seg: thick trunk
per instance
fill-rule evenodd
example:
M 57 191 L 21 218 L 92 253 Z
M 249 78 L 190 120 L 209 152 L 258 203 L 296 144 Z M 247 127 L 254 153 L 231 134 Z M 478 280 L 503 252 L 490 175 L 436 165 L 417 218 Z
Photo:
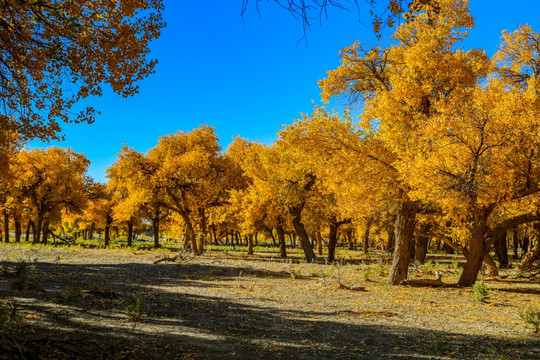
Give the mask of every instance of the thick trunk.
M 416 238 L 415 245 L 415 257 L 414 255 L 415 260 L 422 264 L 426 261 L 425 260 L 427 254 L 429 239 L 430 238 L 424 235 L 421 235 Z M 425 234 L 429 233 L 431 229 L 431 225 L 429 224 L 424 224 L 422 227 L 422 233 Z
M 458 285 L 463 286 L 472 286 L 477 280 L 478 273 L 485 258 L 488 250 L 484 239 L 486 226 L 487 215 L 483 217 L 477 215 L 473 221 L 473 226 L 471 230 L 471 236 L 469 249 L 467 259 L 461 276 L 458 282 Z
M 93 236 L 95 225 L 93 221 L 90 225 L 88 232 L 88 239 L 91 240 L 93 239 Z
M 335 261 L 335 250 L 337 242 L 337 235 L 338 225 L 333 221 L 331 221 L 329 226 L 329 230 L 328 251 L 328 262 L 331 262 L 330 263 Z
M 306 257 L 307 262 L 312 262 L 316 261 L 316 257 L 312 247 L 309 241 L 309 237 L 301 220 L 301 215 L 302 207 L 297 207 L 291 211 L 293 217 L 292 221 L 295 231 L 298 236 L 299 243 L 301 244 L 303 250 Z
M 247 254 L 249 255 L 253 255 L 254 251 L 253 253 L 254 242 L 254 238 L 253 234 L 249 234 L 248 237 L 248 243 Z
M 186 237 L 190 244 L 191 245 L 193 254 L 198 255 L 199 251 L 197 241 L 196 234 L 194 230 L 193 225 L 189 219 L 184 219 L 184 221 L 186 225 Z
M 39 216 L 38 217 L 37 223 L 36 225 L 35 232 L 33 232 L 33 244 L 36 244 L 40 242 L 42 228 L 43 222 L 43 215 Z
M 133 234 L 133 219 L 130 219 L 127 223 L 127 246 L 130 247 L 132 246 Z
M 49 228 L 49 219 L 46 219 L 46 220 L 43 226 L 43 238 L 42 240 L 43 244 L 47 244 L 48 240 Z
M 409 201 L 405 201 L 400 204 L 396 217 L 395 228 L 395 249 L 393 257 L 392 267 L 389 274 L 388 283 L 392 285 L 398 285 L 407 278 L 407 275 L 410 258 L 411 241 L 413 237 L 416 221 L 416 215 L 418 211 L 418 206 L 416 203 Z
M 372 218 L 368 218 L 367 220 L 366 218 L 366 227 L 364 232 L 363 243 L 363 250 L 364 254 L 367 254 L 369 249 L 369 243 L 370 229 L 373 222 L 373 220 Z
M 4 209 L 3 214 L 4 232 L 5 242 L 8 243 L 9 243 L 9 215 L 6 209 L 5 211 Z
M 282 258 L 286 258 L 287 256 L 286 247 L 285 232 L 282 226 L 280 225 L 276 227 L 276 229 L 280 247 L 280 255 Z
M 494 245 L 495 247 L 496 255 L 499 262 L 499 267 L 502 268 L 507 268 L 509 265 L 508 251 L 507 244 L 507 235 L 505 232 L 503 235 L 498 238 Z
M 483 261 L 487 269 L 487 274 L 490 276 L 498 276 L 498 269 L 496 264 L 492 257 L 488 254 L 490 253 L 486 253 L 486 256 L 485 256 Z

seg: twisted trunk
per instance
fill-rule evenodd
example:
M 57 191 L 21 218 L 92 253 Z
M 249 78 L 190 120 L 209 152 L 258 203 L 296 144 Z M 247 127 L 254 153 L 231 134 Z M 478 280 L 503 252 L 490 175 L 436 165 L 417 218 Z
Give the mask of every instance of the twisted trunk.
M 389 274 L 388 283 L 392 285 L 398 285 L 407 278 L 408 267 L 410 259 L 411 243 L 413 236 L 416 223 L 416 215 L 419 210 L 419 206 L 417 203 L 410 201 L 404 201 L 399 206 L 395 223 L 395 248 L 393 258 L 392 267 Z

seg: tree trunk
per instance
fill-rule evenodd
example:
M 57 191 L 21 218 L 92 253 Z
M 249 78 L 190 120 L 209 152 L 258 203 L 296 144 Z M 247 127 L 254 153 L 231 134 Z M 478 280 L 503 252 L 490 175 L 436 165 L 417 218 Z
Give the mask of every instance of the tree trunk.
M 424 264 L 427 253 L 429 240 L 429 237 L 422 235 L 421 235 L 416 238 L 415 245 L 415 255 L 414 257 L 419 263 Z M 422 233 L 424 234 L 429 233 L 431 229 L 431 225 L 429 224 L 424 224 L 422 227 Z
M 394 251 L 395 243 L 395 226 L 390 224 L 386 226 L 387 236 L 386 250 L 388 253 L 392 253 Z
M 388 283 L 392 285 L 398 285 L 407 278 L 407 275 L 410 258 L 411 241 L 413 237 L 416 221 L 416 215 L 419 209 L 417 204 L 411 201 L 404 201 L 399 206 L 396 218 L 395 227 L 395 249 L 393 257 L 392 267 L 389 274 Z
M 502 268 L 508 268 L 509 264 L 508 252 L 507 243 L 507 235 L 505 232 L 503 235 L 498 238 L 494 245 L 497 258 L 499 262 L 499 267 Z
M 487 215 L 483 216 L 477 215 L 475 213 L 471 232 L 470 247 L 464 268 L 458 283 L 461 286 L 471 286 L 476 282 L 478 273 L 485 258 L 488 250 L 484 239 L 486 226 Z
M 105 236 L 104 244 L 106 247 L 109 246 L 110 240 L 110 228 L 113 221 L 112 216 L 111 214 L 107 214 L 106 217 Z
M 43 236 L 42 243 L 46 245 L 48 241 L 49 227 L 49 219 L 47 218 L 43 226 Z
M 9 215 L 6 209 L 5 211 L 4 209 L 3 213 L 4 231 L 5 243 L 9 243 Z
M 328 250 L 328 254 L 327 258 L 329 263 L 331 263 L 335 261 L 335 250 L 337 242 L 337 236 L 338 226 L 335 221 L 330 221 L 329 230 Z
M 198 255 L 199 253 L 196 236 L 195 233 L 193 226 L 190 220 L 184 218 L 184 221 L 186 225 L 186 234 L 192 247 L 192 250 L 193 254 Z
M 206 213 L 204 208 L 199 208 L 198 210 L 200 221 L 199 225 L 200 229 L 199 236 L 197 237 L 198 239 L 198 244 L 197 249 L 198 251 L 196 255 L 202 255 L 204 251 L 206 240 L 207 226 Z
M 317 231 L 317 243 L 318 255 L 322 256 L 323 255 L 323 251 L 322 236 L 320 231 Z
M 88 239 L 91 240 L 93 239 L 93 236 L 95 225 L 93 221 L 90 225 L 88 232 Z
M 487 269 L 487 272 L 489 276 L 498 276 L 498 269 L 496 264 L 492 257 L 488 254 L 490 253 L 486 253 L 486 255 L 483 261 Z
M 286 247 L 285 232 L 282 226 L 283 225 L 278 225 L 276 228 L 278 238 L 280 247 L 280 256 L 283 258 L 287 258 Z
M 291 215 L 293 215 L 292 223 L 296 233 L 299 239 L 299 244 L 301 244 L 303 250 L 306 257 L 307 262 L 312 262 L 316 261 L 316 257 L 312 247 L 309 241 L 309 237 L 301 220 L 301 213 L 303 208 L 303 204 L 302 206 L 297 206 L 291 209 Z
M 529 251 L 529 246 L 530 242 L 529 237 L 528 235 L 525 235 L 523 241 L 523 245 L 522 249 L 521 258 L 523 258 L 525 254 Z
M 247 253 L 248 255 L 252 255 L 254 254 L 253 250 L 254 244 L 254 238 L 253 234 L 249 234 L 248 237 L 248 244 Z
M 518 239 L 517 232 L 514 230 L 512 230 L 511 233 L 512 233 L 513 245 L 513 249 L 514 259 L 518 259 Z M 509 256 L 507 255 L 506 255 L 507 257 Z
M 160 234 L 160 215 L 158 210 L 155 214 L 154 218 L 152 220 L 154 243 L 154 248 L 159 248 L 160 246 L 159 242 Z
M 33 244 L 38 244 L 40 241 L 42 228 L 43 222 L 43 215 L 39 215 L 41 216 L 38 216 L 38 219 L 35 231 L 33 234 Z
M 33 222 L 31 221 L 29 221 L 27 225 L 27 227 L 25 237 L 25 241 L 28 242 L 29 242 L 30 234 L 31 225 L 33 225 Z M 34 232 L 33 235 L 34 237 Z
M 128 222 L 127 220 L 127 246 L 130 247 L 132 246 L 133 234 L 133 223 L 134 221 L 132 217 Z
M 369 247 L 369 243 L 370 229 L 373 222 L 373 219 L 371 218 L 367 218 L 366 221 L 366 227 L 364 232 L 363 243 L 363 251 L 365 255 L 368 253 Z

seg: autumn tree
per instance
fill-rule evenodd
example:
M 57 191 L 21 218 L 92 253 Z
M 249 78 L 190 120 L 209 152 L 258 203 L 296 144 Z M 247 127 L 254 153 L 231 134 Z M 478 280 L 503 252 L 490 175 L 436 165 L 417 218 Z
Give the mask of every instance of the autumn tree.
M 86 200 L 85 193 L 89 179 L 86 174 L 89 162 L 85 156 L 72 150 L 55 147 L 51 147 L 45 150 L 37 149 L 29 151 L 21 151 L 17 156 L 13 165 L 15 175 L 15 186 L 25 200 L 25 205 L 29 207 L 36 229 L 34 236 L 34 243 L 39 243 L 42 230 L 46 234 L 48 225 L 56 214 L 57 219 L 62 209 L 73 212 L 79 212 L 84 208 Z M 43 240 L 46 241 L 46 236 Z
M 0 84 L 0 128 L 16 131 L 25 138 L 59 138 L 60 122 L 92 122 L 95 116 L 95 110 L 89 107 L 74 116 L 71 111 L 78 101 L 87 97 L 101 95 L 103 84 L 109 84 L 115 92 L 123 96 L 130 96 L 137 92 L 136 82 L 152 73 L 157 61 L 147 59 L 149 42 L 158 36 L 164 24 L 161 17 L 163 5 L 161 0 L 121 0 L 117 1 L 101 0 L 92 1 L 76 0 L 67 3 L 49 0 L 35 1 L 5 0 L 0 7 Z
M 486 76 L 490 65 L 486 55 L 480 50 L 455 50 L 457 45 L 466 35 L 466 29 L 472 28 L 473 22 L 465 1 L 442 0 L 437 2 L 417 2 L 407 14 L 407 21 L 398 27 L 394 35 L 395 45 L 385 48 L 363 49 L 359 42 L 341 52 L 342 66 L 328 73 L 328 78 L 320 82 L 324 100 L 337 95 L 344 95 L 356 101 L 361 100 L 364 105 L 361 126 L 366 129 L 372 129 L 372 136 L 384 151 L 392 154 L 393 160 L 389 162 L 383 161 L 369 149 L 365 154 L 366 159 L 380 162 L 397 181 L 398 200 L 395 228 L 395 239 L 396 247 L 388 283 L 399 284 L 407 275 L 411 242 L 414 233 L 416 215 L 420 212 L 431 211 L 431 208 L 410 194 L 411 187 L 407 180 L 411 178 L 410 165 L 429 143 L 422 127 L 434 121 L 439 106 L 451 95 L 462 94 L 475 86 L 478 81 Z
M 227 201 L 229 190 L 234 187 L 239 170 L 232 161 L 222 156 L 221 149 L 213 128 L 206 126 L 202 126 L 189 132 L 181 132 L 161 137 L 157 146 L 148 152 L 147 158 L 154 168 L 153 174 L 145 180 L 160 190 L 160 198 L 163 202 L 164 208 L 181 216 L 186 228 L 186 236 L 195 254 L 203 254 L 207 231 L 207 209 L 221 205 Z
M 286 258 L 287 254 L 285 238 L 285 228 L 288 217 L 288 213 L 285 207 L 274 196 L 271 186 L 271 174 L 267 168 L 266 155 L 268 151 L 266 146 L 257 142 L 250 142 L 241 138 L 236 138 L 227 150 L 226 155 L 239 165 L 243 172 L 246 184 L 231 192 L 231 205 L 229 211 L 238 219 L 237 221 L 244 230 L 248 232 L 276 229 L 280 250 L 280 256 Z
M 117 198 L 115 198 L 113 189 L 110 185 L 97 182 L 89 185 L 86 195 L 88 200 L 87 205 L 84 210 L 83 217 L 90 225 L 93 232 L 94 226 L 104 230 L 104 246 L 109 246 L 110 242 L 110 231 L 114 221 L 114 206 L 115 208 Z

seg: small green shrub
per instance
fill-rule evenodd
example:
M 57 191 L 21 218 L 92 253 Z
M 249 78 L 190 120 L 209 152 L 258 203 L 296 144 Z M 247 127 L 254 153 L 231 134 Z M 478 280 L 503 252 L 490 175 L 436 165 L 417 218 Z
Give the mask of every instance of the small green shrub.
M 520 310 L 518 313 L 520 317 L 525 323 L 525 327 L 531 328 L 534 334 L 538 334 L 540 330 L 540 309 L 531 307 L 528 308 L 524 310 Z
M 476 283 L 473 286 L 473 290 L 474 298 L 479 301 L 484 301 L 488 299 L 490 295 L 490 293 L 487 287 L 484 282 L 481 281 Z
M 132 322 L 139 321 L 146 311 L 145 303 L 142 295 L 138 294 L 133 294 L 132 298 L 132 302 L 126 307 L 125 312 L 128 321 Z

